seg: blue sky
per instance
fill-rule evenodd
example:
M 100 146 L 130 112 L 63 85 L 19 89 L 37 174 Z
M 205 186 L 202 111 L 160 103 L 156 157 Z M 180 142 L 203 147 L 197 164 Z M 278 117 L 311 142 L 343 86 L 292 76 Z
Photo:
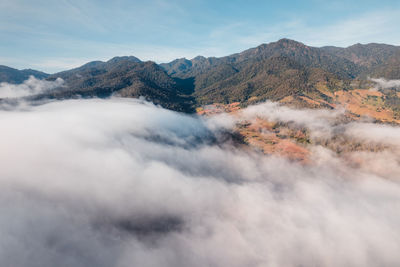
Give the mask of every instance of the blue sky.
M 92 0 L 0 0 L 0 64 L 18 68 L 32 68 L 42 70 L 50 73 L 78 66 L 92 60 L 105 60 L 118 55 L 134 55 L 143 60 L 151 60 L 161 63 L 180 57 L 192 58 L 198 55 L 211 56 L 223 56 L 283 38 L 291 38 L 313 46 L 322 46 L 326 45 L 347 46 L 358 42 L 363 43 L 376 42 L 400 45 L 400 0 L 357 0 L 337 1 L 315 0 L 283 0 L 279 1 L 233 0 L 152 0 L 138 1 L 116 0 L 112 1 Z

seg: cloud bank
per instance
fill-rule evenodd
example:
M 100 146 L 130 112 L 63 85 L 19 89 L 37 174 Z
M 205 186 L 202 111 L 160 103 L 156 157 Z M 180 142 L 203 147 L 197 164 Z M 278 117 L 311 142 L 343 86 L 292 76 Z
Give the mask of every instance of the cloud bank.
M 37 79 L 33 76 L 30 76 L 30 78 L 21 84 L 0 83 L 0 98 L 15 98 L 33 95 L 39 94 L 46 91 L 62 86 L 64 82 L 62 78 L 58 78 L 54 81 L 49 81 Z
M 199 118 L 172 112 L 142 101 L 113 98 L 106 100 L 70 100 L 11 110 L 1 110 L 0 157 L 0 266 L 56 266 L 309 266 L 398 266 L 400 245 L 400 187 L 398 177 L 384 171 L 389 166 L 397 174 L 400 169 L 398 160 L 388 151 L 391 161 L 385 162 L 388 156 L 376 154 L 374 160 L 380 162 L 381 169 L 367 169 L 361 161 L 359 166 L 350 165 L 342 158 L 319 146 L 314 147 L 314 163 L 307 165 L 291 162 L 285 159 L 237 149 L 230 142 L 218 143 L 218 137 L 232 125 L 224 120 Z M 330 126 L 321 118 L 333 119 L 329 113 L 318 115 L 321 121 L 307 118 L 310 114 L 305 111 L 287 110 L 283 113 L 277 112 L 282 107 L 268 103 L 263 106 L 248 109 L 244 113 L 260 116 L 268 109 L 277 120 L 296 120 L 319 129 Z M 393 134 L 393 142 L 400 143 L 399 135 Z M 366 160 L 371 154 L 359 155 Z

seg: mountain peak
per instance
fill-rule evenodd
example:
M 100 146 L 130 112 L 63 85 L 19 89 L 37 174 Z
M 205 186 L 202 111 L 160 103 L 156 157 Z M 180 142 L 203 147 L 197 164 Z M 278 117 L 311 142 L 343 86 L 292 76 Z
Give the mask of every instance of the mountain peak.
M 193 62 L 194 61 L 203 61 L 207 59 L 206 57 L 200 55 L 198 56 L 197 56 L 190 60 Z
M 136 57 L 132 56 L 116 56 L 106 62 L 108 63 L 118 63 L 122 61 L 128 61 L 138 63 L 142 62 L 141 60 Z
M 270 45 L 277 45 L 285 47 L 307 47 L 306 45 L 300 42 L 291 39 L 285 38 L 283 38 L 275 42 L 270 43 Z
M 178 63 L 182 64 L 184 63 L 188 63 L 191 61 L 189 60 L 184 57 L 183 58 L 179 58 L 172 61 L 171 63 Z
M 89 62 L 81 66 L 80 68 L 88 68 L 97 67 L 105 63 L 102 61 L 92 61 L 90 62 Z
M 275 42 L 280 43 L 288 43 L 292 42 L 295 43 L 299 43 L 299 42 L 292 39 L 286 38 L 282 38 L 277 41 Z

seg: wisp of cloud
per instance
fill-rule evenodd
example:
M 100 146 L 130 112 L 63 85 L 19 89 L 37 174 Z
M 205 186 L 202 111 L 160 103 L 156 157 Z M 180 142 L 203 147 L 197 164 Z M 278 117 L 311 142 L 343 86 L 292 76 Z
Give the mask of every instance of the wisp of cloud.
M 62 78 L 58 78 L 54 81 L 49 81 L 37 79 L 33 76 L 30 76 L 30 78 L 22 83 L 23 84 L 18 84 L 0 83 L 0 98 L 16 98 L 39 94 L 52 89 L 62 86 L 64 82 Z
M 376 83 L 376 87 L 374 88 L 379 89 L 395 88 L 399 88 L 400 86 L 400 80 L 388 80 L 384 78 L 371 78 L 370 80 Z

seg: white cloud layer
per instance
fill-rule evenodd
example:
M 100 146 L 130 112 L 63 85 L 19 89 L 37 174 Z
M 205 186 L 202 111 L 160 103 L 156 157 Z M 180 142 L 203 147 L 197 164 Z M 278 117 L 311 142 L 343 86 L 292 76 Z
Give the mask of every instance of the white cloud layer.
M 315 164 L 302 165 L 280 158 L 237 150 L 228 143 L 220 144 L 215 143 L 216 136 L 231 123 L 220 125 L 218 119 L 208 120 L 169 111 L 138 100 L 114 99 L 96 100 L 71 100 L 12 110 L 1 110 L 0 157 L 0 266 L 7 266 L 164 266 L 400 266 L 400 188 L 398 176 L 388 177 L 382 170 L 351 166 L 322 147 L 315 147 Z M 332 119 L 329 113 L 315 116 L 306 111 L 285 110 L 271 114 L 276 119 L 297 121 L 309 125 L 324 125 L 322 117 Z M 396 172 L 400 169 L 398 162 L 390 152 L 385 158 Z M 259 116 L 265 114 L 265 106 L 257 110 L 251 108 L 245 112 Z M 269 111 L 279 111 L 280 106 L 266 103 Z M 378 155 L 383 168 L 387 163 Z M 399 135 L 390 135 L 399 142 Z
M 21 84 L 0 83 L 0 98 L 15 98 L 33 95 L 39 94 L 46 91 L 62 86 L 64 82 L 62 78 L 58 78 L 54 81 L 49 81 L 36 79 L 34 76 L 30 76 L 30 78 Z

